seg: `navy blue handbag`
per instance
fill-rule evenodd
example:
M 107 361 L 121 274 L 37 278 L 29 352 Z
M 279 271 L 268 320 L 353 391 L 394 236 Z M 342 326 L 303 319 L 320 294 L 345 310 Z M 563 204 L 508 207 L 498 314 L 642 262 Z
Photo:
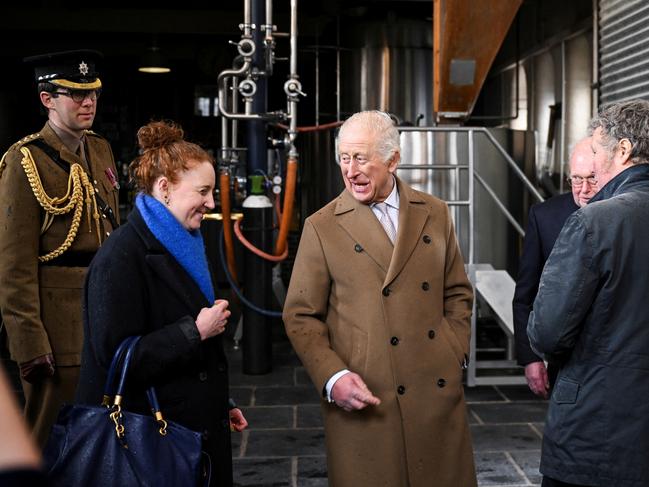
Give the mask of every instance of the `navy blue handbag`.
M 129 337 L 120 344 L 113 358 L 107 378 L 102 406 L 67 405 L 62 408 L 43 453 L 49 484 L 53 486 L 152 486 L 197 486 L 209 484 L 209 458 L 202 450 L 201 434 L 163 418 L 154 389 L 146 390 L 153 415 L 136 414 L 122 409 L 123 393 L 129 364 L 134 348 L 141 337 Z

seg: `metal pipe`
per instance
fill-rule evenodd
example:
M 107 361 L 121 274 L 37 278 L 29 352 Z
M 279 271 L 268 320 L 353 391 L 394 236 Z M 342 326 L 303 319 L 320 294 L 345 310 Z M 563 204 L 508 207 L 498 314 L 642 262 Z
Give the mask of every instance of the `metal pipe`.
M 341 64 L 340 59 L 340 15 L 337 16 L 336 45 L 337 48 L 336 53 L 336 121 L 340 121 L 341 115 L 341 93 L 340 68 Z
M 561 44 L 561 111 L 560 142 L 559 171 L 560 175 L 559 182 L 559 193 L 563 193 L 564 185 L 564 168 L 565 146 L 566 120 L 566 72 L 566 44 L 564 40 Z
M 598 0 L 593 0 L 593 6 L 592 10 L 593 14 L 593 23 L 592 27 L 593 33 L 593 57 L 592 64 L 593 62 L 592 81 L 593 79 L 592 88 L 592 98 L 591 103 L 592 107 L 591 112 L 592 116 L 596 115 L 598 111 L 599 99 L 599 52 L 600 48 L 599 43 L 599 11 Z
M 523 229 L 507 209 L 506 207 L 500 200 L 496 194 L 481 176 L 474 172 L 473 176 L 483 187 L 492 198 L 497 205 L 512 225 L 517 231 L 521 237 L 525 237 L 525 233 Z
M 236 156 L 236 149 L 238 146 L 238 122 L 236 118 L 232 120 L 232 137 L 231 148 L 233 149 L 230 156 L 230 159 L 233 163 Z M 238 108 L 238 78 L 234 77 L 232 79 L 232 113 L 236 115 Z
M 266 19 L 265 32 L 265 41 L 267 45 L 272 44 L 273 42 L 273 25 L 272 14 L 273 4 L 272 0 L 266 0 L 266 10 L 265 15 Z
M 252 0 L 244 0 L 244 16 L 243 33 L 243 37 L 247 38 L 251 38 L 251 6 Z
M 290 14 L 291 18 L 290 25 L 290 79 L 294 80 L 298 80 L 297 69 L 297 37 L 298 33 L 297 14 L 297 0 L 291 0 L 290 5 Z M 289 119 L 289 125 L 288 136 L 291 147 L 289 153 L 296 153 L 293 143 L 297 135 L 297 92 L 287 96 L 287 108 Z
M 469 203 L 468 207 L 469 229 L 469 249 L 468 264 L 470 265 L 474 264 L 475 259 L 474 228 L 474 182 L 473 177 L 475 173 L 474 148 L 474 131 L 468 131 L 468 146 L 469 166 L 468 195 Z

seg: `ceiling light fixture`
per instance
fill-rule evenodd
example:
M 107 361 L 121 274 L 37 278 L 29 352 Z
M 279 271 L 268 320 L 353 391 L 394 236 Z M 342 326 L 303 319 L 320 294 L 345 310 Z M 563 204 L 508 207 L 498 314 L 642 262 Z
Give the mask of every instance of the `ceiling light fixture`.
M 145 73 L 153 73 L 157 74 L 162 73 L 167 73 L 171 71 L 168 61 L 157 46 L 153 45 L 147 49 L 142 57 L 138 71 Z

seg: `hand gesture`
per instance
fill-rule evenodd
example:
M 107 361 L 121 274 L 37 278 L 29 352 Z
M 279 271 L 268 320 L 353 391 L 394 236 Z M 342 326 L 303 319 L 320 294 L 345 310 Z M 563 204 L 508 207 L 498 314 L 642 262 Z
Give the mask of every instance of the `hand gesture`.
M 227 308 L 229 303 L 225 300 L 216 300 L 213 306 L 201 309 L 196 320 L 196 324 L 202 341 L 224 332 L 227 320 L 231 313 Z
M 346 411 L 360 410 L 370 405 L 379 405 L 381 400 L 373 395 L 359 375 L 350 371 L 337 380 L 331 390 L 331 396 L 335 403 Z

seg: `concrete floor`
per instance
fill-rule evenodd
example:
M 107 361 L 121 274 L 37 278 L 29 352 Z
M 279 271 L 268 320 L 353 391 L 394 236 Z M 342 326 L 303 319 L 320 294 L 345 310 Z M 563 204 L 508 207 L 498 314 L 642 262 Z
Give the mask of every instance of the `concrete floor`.
M 324 439 L 318 394 L 286 339 L 276 339 L 273 348 L 273 370 L 269 374 L 257 376 L 241 374 L 241 351 L 234 349 L 232 341 L 228 343 L 227 352 L 230 359 L 231 394 L 244 411 L 250 425 L 246 432 L 233 435 L 233 458 L 236 486 L 326 487 L 327 479 Z M 539 486 L 541 479 L 538 471 L 543 423 L 546 411 L 546 402 L 537 398 L 524 386 L 481 387 L 465 389 L 479 485 L 494 487 L 520 487 Z

